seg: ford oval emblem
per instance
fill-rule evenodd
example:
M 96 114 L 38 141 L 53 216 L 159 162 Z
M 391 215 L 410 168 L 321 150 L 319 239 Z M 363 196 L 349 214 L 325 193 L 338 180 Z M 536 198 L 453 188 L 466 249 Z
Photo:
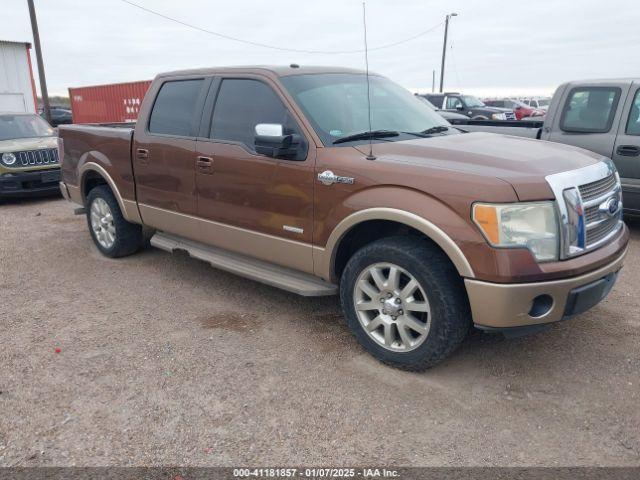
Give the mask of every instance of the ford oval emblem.
M 611 197 L 601 204 L 599 207 L 600 212 L 604 213 L 611 217 L 615 216 L 618 212 L 620 207 L 620 203 L 618 197 Z

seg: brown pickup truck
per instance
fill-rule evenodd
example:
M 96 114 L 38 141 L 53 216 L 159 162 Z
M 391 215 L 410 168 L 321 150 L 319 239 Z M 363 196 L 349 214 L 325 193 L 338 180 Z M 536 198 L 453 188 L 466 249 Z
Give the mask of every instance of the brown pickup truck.
M 401 368 L 419 370 L 436 364 L 453 351 L 472 327 L 515 335 L 537 331 L 590 309 L 608 294 L 624 261 L 629 233 L 622 220 L 620 179 L 611 159 L 571 146 L 485 133 L 466 133 L 452 126 L 408 92 L 382 76 L 371 74 L 368 91 L 366 74 L 357 70 L 294 66 L 286 67 L 225 68 L 182 71 L 158 75 L 144 99 L 137 124 L 76 125 L 59 127 L 63 145 L 61 190 L 64 196 L 83 207 L 94 244 L 106 256 L 119 257 L 135 253 L 149 237 L 151 245 L 169 251 L 182 250 L 219 268 L 303 295 L 331 295 L 339 292 L 344 315 L 357 340 L 376 358 Z

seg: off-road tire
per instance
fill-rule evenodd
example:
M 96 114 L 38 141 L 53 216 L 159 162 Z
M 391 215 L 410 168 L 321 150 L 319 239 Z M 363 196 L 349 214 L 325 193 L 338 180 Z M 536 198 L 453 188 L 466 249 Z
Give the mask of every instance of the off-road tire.
M 140 225 L 134 224 L 125 220 L 123 216 L 118 203 L 110 188 L 105 185 L 101 185 L 92 189 L 87 196 L 86 201 L 86 214 L 89 231 L 96 246 L 101 253 L 108 257 L 115 258 L 130 255 L 139 250 L 144 243 L 143 229 Z M 115 241 L 110 248 L 105 248 L 98 240 L 92 226 L 91 217 L 91 207 L 94 201 L 99 198 L 104 200 L 107 204 L 111 212 L 116 233 L 115 237 Z
M 420 371 L 430 368 L 442 361 L 454 351 L 466 336 L 472 323 L 468 299 L 463 281 L 451 262 L 437 246 L 427 239 L 416 237 L 403 236 L 385 238 L 364 246 L 351 257 L 346 266 L 341 277 L 340 294 L 342 307 L 347 323 L 358 341 L 369 353 L 379 360 L 396 368 L 413 371 Z M 416 349 L 406 352 L 394 352 L 382 346 L 372 339 L 359 321 L 354 302 L 354 289 L 356 281 L 362 272 L 372 265 L 386 262 L 395 264 L 408 272 L 419 282 L 426 292 L 431 309 L 430 328 L 426 339 Z

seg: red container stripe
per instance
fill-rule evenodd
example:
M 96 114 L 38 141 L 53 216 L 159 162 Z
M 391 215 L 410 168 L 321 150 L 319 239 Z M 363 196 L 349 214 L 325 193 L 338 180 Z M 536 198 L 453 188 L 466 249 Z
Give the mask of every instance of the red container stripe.
M 136 121 L 143 98 L 152 81 L 134 82 L 73 88 L 69 88 L 69 93 L 74 123 L 99 123 Z

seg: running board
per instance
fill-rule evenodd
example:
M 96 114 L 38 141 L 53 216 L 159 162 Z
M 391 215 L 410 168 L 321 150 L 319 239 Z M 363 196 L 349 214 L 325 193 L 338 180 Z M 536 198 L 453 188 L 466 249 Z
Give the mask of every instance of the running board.
M 250 257 L 172 235 L 162 232 L 156 232 L 150 240 L 152 246 L 171 253 L 177 250 L 186 251 L 192 257 L 206 262 L 217 268 L 275 287 L 304 296 L 327 296 L 337 294 L 337 286 L 324 281 L 317 277 Z

